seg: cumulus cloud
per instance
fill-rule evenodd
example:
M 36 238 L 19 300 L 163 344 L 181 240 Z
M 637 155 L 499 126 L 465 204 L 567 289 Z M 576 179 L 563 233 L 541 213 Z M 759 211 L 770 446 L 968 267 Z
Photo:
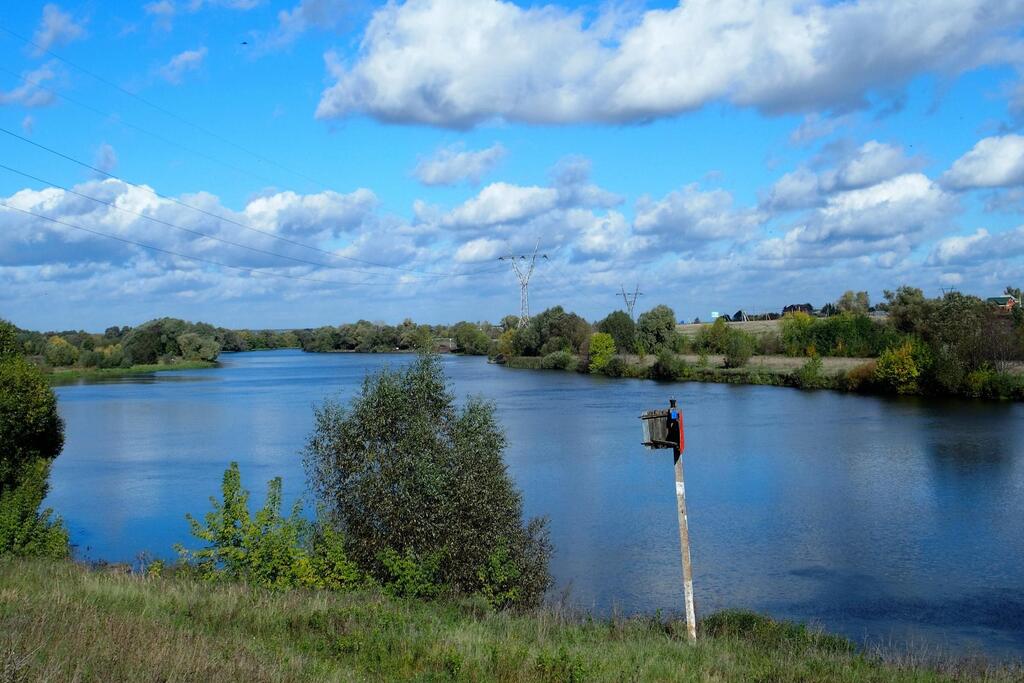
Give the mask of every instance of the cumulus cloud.
M 442 220 L 446 226 L 458 228 L 480 228 L 505 223 L 518 223 L 554 209 L 557 205 L 558 194 L 555 189 L 536 186 L 520 186 L 502 182 L 496 182 L 485 187 L 475 196 L 454 209 Z
M 55 96 L 51 90 L 44 84 L 57 78 L 58 74 L 55 60 L 34 69 L 22 73 L 22 83 L 9 91 L 0 91 L 0 106 L 5 105 L 17 104 L 26 107 L 40 107 L 47 106 L 53 103 Z
M 825 263 L 838 258 L 873 257 L 879 266 L 891 267 L 925 241 L 950 228 L 953 216 L 959 211 L 958 201 L 921 173 L 908 173 L 862 188 L 837 192 L 826 199 L 824 204 L 808 213 L 781 237 L 769 238 L 759 243 L 757 250 L 762 257 L 776 260 L 809 259 Z
M 76 21 L 70 13 L 63 11 L 58 5 L 50 3 L 44 6 L 41 22 L 34 35 L 33 41 L 38 47 L 35 52 L 37 56 L 43 54 L 52 47 L 68 44 L 85 36 L 85 30 L 84 21 Z
M 819 171 L 814 171 L 804 166 L 783 175 L 769 190 L 763 202 L 766 208 L 778 211 L 808 208 L 824 204 L 828 195 L 842 191 L 867 187 L 915 170 L 922 165 L 920 158 L 908 157 L 901 146 L 870 140 L 840 159 L 835 167 Z
M 181 83 L 184 77 L 188 73 L 194 72 L 201 68 L 207 54 L 207 47 L 202 47 L 192 50 L 186 50 L 172 57 L 167 64 L 159 68 L 158 72 L 160 76 L 168 82 L 176 85 Z
M 732 194 L 722 189 L 704 191 L 696 184 L 690 184 L 677 191 L 673 191 L 660 200 L 655 201 L 645 196 L 637 202 L 634 225 L 637 232 L 643 234 L 655 234 L 663 237 L 668 244 L 676 240 L 681 246 L 685 241 L 744 240 L 763 222 L 765 216 L 758 211 L 749 209 L 735 209 Z
M 429 186 L 454 185 L 463 182 L 477 183 L 501 161 L 507 153 L 505 149 L 499 142 L 487 148 L 474 151 L 467 151 L 460 145 L 454 145 L 437 150 L 432 156 L 419 161 L 412 173 L 422 183 Z
M 274 235 L 308 244 L 322 244 L 375 226 L 376 195 L 363 188 L 347 194 L 325 192 L 309 195 L 279 192 L 253 199 L 239 212 L 224 206 L 216 196 L 204 192 L 180 197 L 181 204 L 160 197 L 147 188 L 132 186 L 115 179 L 87 181 L 74 187 L 72 193 L 56 188 L 20 191 L 2 201 L 13 207 L 70 223 L 79 228 L 69 227 L 0 207 L 6 229 L 0 239 L 0 249 L 6 256 L 6 265 L 74 264 L 89 261 L 119 261 L 130 255 L 146 254 L 147 258 L 162 259 L 134 246 L 85 232 L 80 227 L 187 255 L 211 258 L 229 264 L 250 267 L 295 267 L 295 260 L 281 260 L 264 251 L 316 261 L 308 249 L 276 239 Z M 191 205 L 226 220 L 220 221 L 182 204 Z M 217 239 L 251 246 L 260 252 L 227 244 Z M 113 152 L 107 145 L 98 152 L 98 160 Z M 198 232 L 212 236 L 207 238 L 194 234 Z
M 942 177 L 942 182 L 948 187 L 958 190 L 981 188 L 1006 187 L 1024 184 L 1024 136 L 1013 134 L 985 138 L 976 143 L 972 149 L 955 161 L 951 167 Z
M 533 123 L 630 122 L 675 115 L 719 100 L 772 113 L 862 108 L 875 93 L 896 91 L 918 73 L 954 75 L 981 65 L 1015 63 L 1024 51 L 1018 34 L 1024 3 L 1001 0 L 950 0 L 908 3 L 867 0 L 840 3 L 742 0 L 688 0 L 671 9 L 648 10 L 631 21 L 586 21 L 584 15 L 551 4 L 526 8 L 499 0 L 410 0 L 402 4 L 390 3 L 376 11 L 364 34 L 360 53 L 352 64 L 344 64 L 336 54 L 327 54 L 327 65 L 335 83 L 323 92 L 316 116 L 327 119 L 362 113 L 388 122 L 415 122 L 463 129 L 492 118 Z

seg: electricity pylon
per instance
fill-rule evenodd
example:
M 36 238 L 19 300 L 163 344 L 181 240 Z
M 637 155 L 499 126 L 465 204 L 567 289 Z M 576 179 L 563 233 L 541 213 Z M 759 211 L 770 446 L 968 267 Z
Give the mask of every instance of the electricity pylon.
M 639 284 L 637 284 L 633 294 L 627 293 L 623 286 L 620 286 L 620 294 L 623 298 L 626 309 L 628 314 L 631 319 L 634 319 L 634 311 L 638 296 L 643 295 L 643 293 L 639 292 Z
M 510 255 L 502 256 L 497 260 L 509 261 L 519 281 L 521 289 L 521 310 L 520 317 L 517 327 L 521 328 L 526 326 L 529 321 L 529 311 L 528 288 L 530 279 L 534 271 L 538 255 L 539 242 L 531 256 L 521 255 Z M 539 255 L 543 260 L 548 258 L 546 254 Z

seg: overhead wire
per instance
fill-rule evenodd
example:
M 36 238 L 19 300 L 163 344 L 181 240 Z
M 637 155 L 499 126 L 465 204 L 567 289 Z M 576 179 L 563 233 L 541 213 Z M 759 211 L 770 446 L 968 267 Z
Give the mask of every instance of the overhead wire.
M 149 193 L 159 198 L 210 217 L 266 236 L 279 241 L 325 254 L 331 257 L 391 270 L 443 277 L 453 277 L 473 274 L 481 272 L 489 272 L 490 268 L 456 273 L 433 271 L 385 264 L 343 255 L 240 222 L 156 191 L 148 186 L 135 183 L 76 158 L 23 136 L 0 125 L 0 131 L 23 142 L 103 176 L 123 183 Z M 341 265 L 332 267 L 343 268 Z
M 54 96 L 104 118 L 114 120 L 117 124 L 144 134 L 187 153 L 192 154 L 225 167 L 235 172 L 245 174 L 264 182 L 274 184 L 273 180 L 246 168 L 240 167 L 201 151 L 189 147 L 167 137 L 126 120 L 114 112 L 106 112 L 89 104 L 64 93 L 59 92 L 45 85 L 40 81 L 36 80 L 0 65 L 0 72 L 6 73 L 34 87 L 47 92 Z
M 1 24 L 0 30 L 36 49 L 39 54 L 46 54 L 103 84 L 113 88 L 122 93 L 169 117 L 187 125 L 200 132 L 266 163 L 306 180 L 326 189 L 328 186 L 323 182 L 236 143 L 134 92 L 62 56 Z

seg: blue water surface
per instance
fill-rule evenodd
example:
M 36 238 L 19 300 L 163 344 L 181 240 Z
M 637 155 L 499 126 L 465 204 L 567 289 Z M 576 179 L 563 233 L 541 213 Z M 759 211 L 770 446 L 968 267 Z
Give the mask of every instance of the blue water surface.
M 681 575 L 671 453 L 640 447 L 640 412 L 677 398 L 684 409 L 687 441 L 685 464 L 698 612 L 740 607 L 816 624 L 866 643 L 1013 658 L 1024 657 L 1024 406 L 1011 403 L 878 398 L 767 387 L 606 379 L 563 372 L 511 370 L 474 358 L 443 357 L 443 364 L 457 396 L 481 395 L 494 401 L 510 442 L 504 457 L 523 492 L 527 515 L 547 515 L 556 549 L 552 569 L 558 584 L 552 595 L 567 594 L 574 605 L 601 613 L 680 612 Z M 280 474 L 289 500 L 306 495 L 301 450 L 312 426 L 313 407 L 327 397 L 351 399 L 367 372 L 412 361 L 405 355 L 309 354 L 291 350 L 222 355 L 222 367 L 67 386 L 57 389 L 67 434 L 66 448 L 53 467 L 48 503 L 65 519 L 80 557 L 130 562 L 142 552 L 172 558 L 172 544 L 190 541 L 185 513 L 204 514 L 229 462 L 236 459 L 256 502 L 262 501 L 266 481 Z

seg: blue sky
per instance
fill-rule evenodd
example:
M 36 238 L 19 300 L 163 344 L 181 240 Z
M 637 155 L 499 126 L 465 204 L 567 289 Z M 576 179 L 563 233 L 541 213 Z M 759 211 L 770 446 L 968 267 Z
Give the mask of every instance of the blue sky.
M 313 326 L 351 320 L 493 321 L 518 310 L 518 286 L 499 255 L 528 253 L 538 242 L 546 254 L 530 289 L 533 312 L 558 303 L 595 320 L 615 308 L 618 286 L 641 284 L 644 307 L 666 302 L 688 319 L 715 311 L 772 310 L 800 300 L 822 305 L 852 287 L 880 300 L 883 290 L 910 283 L 936 295 L 943 286 L 987 296 L 1021 283 L 1024 198 L 1024 85 L 1024 2 L 977 0 L 910 2 L 715 1 L 536 4 L 475 0 L 414 0 L 384 4 L 351 0 L 155 0 L 136 3 L 15 3 L 0 22 L 0 187 L 0 316 L 34 329 L 102 328 L 167 315 L 251 327 Z

